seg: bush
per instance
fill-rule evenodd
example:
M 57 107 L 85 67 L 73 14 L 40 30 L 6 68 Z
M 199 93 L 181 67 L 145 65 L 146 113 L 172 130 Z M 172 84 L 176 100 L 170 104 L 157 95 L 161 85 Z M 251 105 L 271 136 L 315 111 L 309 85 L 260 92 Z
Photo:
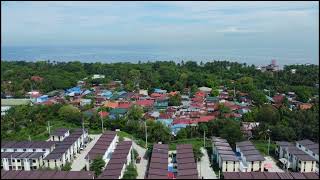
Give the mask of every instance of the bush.
M 61 171 L 69 171 L 73 168 L 71 168 L 71 164 L 72 163 L 68 162 L 61 168 Z
M 122 179 L 136 179 L 138 175 L 136 168 L 133 163 L 130 163 L 127 167 Z

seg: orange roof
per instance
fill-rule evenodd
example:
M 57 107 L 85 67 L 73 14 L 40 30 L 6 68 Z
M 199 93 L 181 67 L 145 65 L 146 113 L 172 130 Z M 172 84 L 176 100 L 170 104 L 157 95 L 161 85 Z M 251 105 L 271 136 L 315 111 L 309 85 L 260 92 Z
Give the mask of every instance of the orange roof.
M 104 106 L 105 107 L 113 108 L 117 108 L 118 106 L 118 102 L 113 102 L 109 101 L 105 103 Z
M 180 92 L 176 91 L 173 91 L 169 93 L 169 95 L 174 96 L 178 94 Z
M 299 108 L 302 110 L 310 109 L 312 106 L 312 104 L 308 103 L 303 103 L 299 105 Z

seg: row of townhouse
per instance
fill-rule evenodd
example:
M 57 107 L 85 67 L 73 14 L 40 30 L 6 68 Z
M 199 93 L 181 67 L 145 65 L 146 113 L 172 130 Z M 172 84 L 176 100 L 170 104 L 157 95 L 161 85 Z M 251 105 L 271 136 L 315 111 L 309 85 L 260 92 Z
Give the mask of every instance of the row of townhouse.
M 305 144 L 306 140 L 302 140 L 304 141 L 297 141 L 296 144 L 284 141 L 277 141 L 276 144 L 277 148 L 276 146 L 275 154 L 279 157 L 279 161 L 282 163 L 284 168 L 286 169 L 290 169 L 294 171 L 303 172 L 316 172 L 318 171 L 316 155 L 317 152 L 313 152 L 310 154 L 307 153 L 307 149 L 309 152 L 309 149 L 305 147 L 306 146 L 308 146 Z M 306 145 L 304 146 L 302 145 L 303 144 L 304 144 Z
M 123 141 L 118 143 L 114 151 L 111 155 L 111 157 L 106 166 L 106 167 L 99 177 L 99 179 L 122 179 L 124 174 L 127 167 L 132 161 L 132 153 L 133 149 L 132 145 L 132 141 Z
M 68 162 L 72 162 L 76 154 L 80 152 L 80 151 L 85 145 L 87 141 L 88 134 L 87 130 L 81 129 L 76 129 L 68 136 L 63 138 L 63 141 L 60 141 L 56 142 L 56 148 L 49 154 L 44 159 L 44 166 L 47 167 L 54 169 L 60 169 Z
M 5 141 L 1 143 L 1 169 L 8 171 L 9 170 L 30 170 L 39 169 L 43 164 L 43 158 L 45 157 L 55 149 L 55 142 L 49 141 L 19 141 L 21 142 L 13 141 Z
M 86 169 L 89 170 L 90 165 L 93 161 L 93 160 L 99 156 L 102 156 L 103 160 L 105 160 L 107 163 L 111 158 L 112 154 L 114 151 L 116 147 L 119 140 L 119 138 L 116 133 L 117 132 L 111 131 L 107 131 L 103 133 L 95 144 L 92 148 L 88 153 L 86 157 L 85 156 L 86 162 Z
M 239 157 L 240 163 L 240 171 L 243 172 L 250 172 L 259 171 L 263 172 L 264 170 L 264 165 L 265 159 L 261 154 L 255 147 L 252 143 L 251 141 L 244 141 L 240 142 L 237 142 L 236 145 L 236 153 Z
M 306 139 L 304 140 L 296 141 L 296 147 L 300 149 L 308 154 L 312 157 L 316 159 L 316 172 L 319 172 L 319 143 L 315 143 L 312 141 L 308 139 Z
M 228 142 L 226 140 L 219 137 L 212 137 L 212 147 L 213 151 L 212 160 L 217 163 L 222 172 L 239 172 L 239 161 Z

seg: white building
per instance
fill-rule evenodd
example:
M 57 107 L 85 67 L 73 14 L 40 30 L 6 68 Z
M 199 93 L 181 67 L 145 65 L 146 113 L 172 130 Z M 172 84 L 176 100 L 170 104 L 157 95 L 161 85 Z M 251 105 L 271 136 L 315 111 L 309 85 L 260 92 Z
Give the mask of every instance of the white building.
M 296 141 L 296 147 L 301 150 L 308 154 L 312 157 L 316 159 L 316 172 L 319 172 L 319 144 L 317 143 L 315 143 L 307 139 L 304 140 Z
M 105 75 L 98 74 L 94 74 L 92 77 L 92 79 L 96 79 L 105 78 Z
M 60 129 L 56 129 L 53 133 L 51 133 L 50 137 L 50 141 L 62 141 L 67 137 L 71 134 L 70 133 L 68 129 L 64 128 L 58 128 Z
M 101 174 L 99 177 L 99 178 L 104 179 L 122 179 L 122 178 L 127 167 L 131 162 L 132 160 L 132 141 L 121 141 L 123 142 L 119 142 L 114 151 L 111 158 L 107 163 L 107 165 L 105 169 Z
M 229 144 L 226 140 L 219 137 L 212 137 L 212 149 L 213 151 L 212 160 L 218 164 L 222 172 L 239 172 L 239 161 Z
M 80 99 L 80 106 L 90 105 L 92 101 L 91 99 Z
M 61 142 L 57 142 L 56 147 L 49 155 L 44 158 L 44 162 L 45 166 L 50 168 L 55 169 L 55 168 L 60 169 L 68 162 L 72 162 L 76 154 L 80 152 L 81 148 L 82 148 L 86 145 L 88 135 L 86 130 L 80 129 L 76 129 L 68 136 L 62 141 Z
M 236 145 L 236 151 L 240 156 L 240 171 L 243 172 L 248 172 L 259 171 L 263 172 L 264 170 L 264 163 L 265 159 L 250 141 L 244 141 L 240 142 L 237 142 Z
M 49 141 L 22 141 L 18 142 L 14 141 L 9 141 L 5 142 L 2 142 L 1 147 L 1 167 L 5 170 L 27 170 L 39 169 L 42 165 L 43 167 L 43 158 L 45 157 L 54 150 L 55 146 L 55 142 Z
M 118 141 L 118 137 L 115 131 L 108 131 L 103 134 L 102 134 L 96 143 L 89 152 L 86 157 L 87 162 L 86 164 L 86 168 L 88 169 L 90 164 L 94 161 L 93 160 L 99 156 L 103 156 L 101 157 L 107 162 L 109 161 L 113 152 L 116 147 Z
M 316 170 L 316 159 L 300 149 L 298 149 L 294 144 L 287 142 L 284 141 L 280 142 L 276 142 L 277 147 L 276 148 L 276 154 L 279 158 L 279 160 L 284 166 L 284 168 L 288 169 L 292 169 L 293 171 L 302 172 L 315 172 Z

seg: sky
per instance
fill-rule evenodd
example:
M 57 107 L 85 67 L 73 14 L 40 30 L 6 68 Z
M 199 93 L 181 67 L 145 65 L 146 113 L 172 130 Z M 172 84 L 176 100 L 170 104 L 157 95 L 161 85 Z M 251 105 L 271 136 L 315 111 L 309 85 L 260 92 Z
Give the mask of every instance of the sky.
M 247 51 L 253 50 L 287 49 L 308 54 L 319 54 L 319 5 L 317 1 L 312 2 L 296 1 L 287 2 L 283 1 L 279 2 L 274 1 L 262 2 L 203 1 L 197 2 L 188 1 L 184 2 L 168 2 L 164 1 L 144 2 L 103 2 L 99 1 L 93 2 L 84 1 L 78 2 L 71 1 L 57 2 L 15 1 L 17 2 L 1 2 L 1 47 L 38 46 L 70 47 L 83 46 L 108 46 L 125 48 L 136 47 L 150 47 L 175 52 L 186 52 L 195 51 L 204 53 L 214 49 L 242 50 Z

